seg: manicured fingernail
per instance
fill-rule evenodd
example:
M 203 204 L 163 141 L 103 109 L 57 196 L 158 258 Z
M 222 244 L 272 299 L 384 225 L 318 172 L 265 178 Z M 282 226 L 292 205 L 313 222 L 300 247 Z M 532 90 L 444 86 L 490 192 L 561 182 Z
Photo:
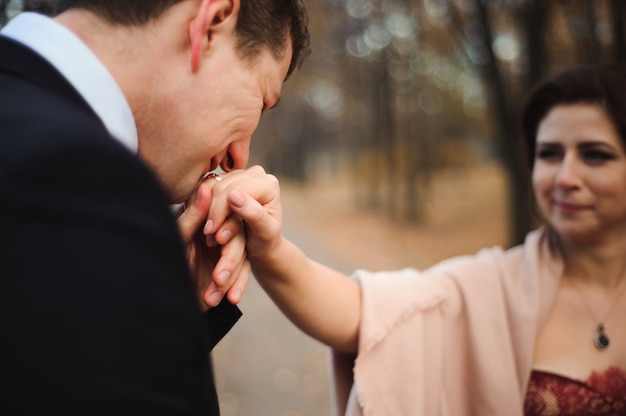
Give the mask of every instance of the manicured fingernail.
M 209 297 L 209 305 L 218 305 L 222 297 L 222 294 L 219 292 L 213 292 Z
M 218 284 L 222 285 L 226 283 L 229 279 L 231 275 L 229 271 L 228 270 L 224 270 L 220 272 L 218 276 L 219 280 Z
M 230 230 L 226 229 L 220 234 L 222 235 L 222 239 L 226 241 L 230 240 L 231 236 L 232 236 L 232 232 Z
M 207 235 L 211 233 L 213 228 L 214 223 L 213 220 L 209 219 L 208 219 L 205 224 L 203 231 L 204 234 Z

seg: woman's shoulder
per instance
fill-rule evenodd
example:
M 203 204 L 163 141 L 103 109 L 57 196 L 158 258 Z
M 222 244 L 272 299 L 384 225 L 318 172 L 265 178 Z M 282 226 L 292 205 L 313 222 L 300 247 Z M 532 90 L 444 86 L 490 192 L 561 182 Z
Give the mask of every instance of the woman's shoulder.
M 530 233 L 525 243 L 508 248 L 498 245 L 483 248 L 472 254 L 459 255 L 440 261 L 422 270 L 410 267 L 389 271 L 380 271 L 356 270 L 353 276 L 360 280 L 384 280 L 388 279 L 399 280 L 430 280 L 440 275 L 473 276 L 486 276 L 487 273 L 498 274 L 505 270 L 518 270 L 520 266 L 532 256 L 531 254 L 539 250 L 541 230 L 536 230 Z
M 507 248 L 500 245 L 495 245 L 483 248 L 473 254 L 455 256 L 437 263 L 426 269 L 424 273 L 434 274 L 443 273 L 454 273 L 469 274 L 473 271 L 480 273 L 489 270 L 494 270 L 500 273 L 508 271 L 524 271 L 524 265 L 535 265 L 559 261 L 550 253 L 545 237 L 545 231 L 542 226 L 528 233 L 523 243 Z

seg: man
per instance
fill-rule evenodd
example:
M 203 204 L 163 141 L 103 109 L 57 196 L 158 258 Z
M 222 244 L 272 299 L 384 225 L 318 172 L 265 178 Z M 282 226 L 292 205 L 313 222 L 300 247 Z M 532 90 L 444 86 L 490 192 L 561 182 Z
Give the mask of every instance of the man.
M 238 303 L 249 273 L 240 237 L 222 247 L 193 246 L 211 202 L 210 186 L 197 184 L 202 175 L 219 167 L 227 171 L 247 165 L 250 139 L 262 112 L 277 105 L 283 81 L 300 64 L 308 49 L 306 16 L 299 0 L 80 0 L 63 2 L 55 19 L 28 13 L 17 16 L 4 28 L 0 37 L 0 234 L 1 319 L 3 334 L 0 372 L 4 387 L 3 414 L 140 414 L 213 415 L 219 413 L 208 353 L 239 313 L 228 301 Z M 180 217 L 178 227 L 169 207 L 187 200 L 189 209 Z M 203 317 L 194 286 L 199 286 L 202 299 L 211 314 Z M 191 269 L 198 273 L 192 279 L 183 241 L 187 242 Z M 214 242 L 227 241 L 216 234 Z M 215 265 L 204 259 L 220 259 Z

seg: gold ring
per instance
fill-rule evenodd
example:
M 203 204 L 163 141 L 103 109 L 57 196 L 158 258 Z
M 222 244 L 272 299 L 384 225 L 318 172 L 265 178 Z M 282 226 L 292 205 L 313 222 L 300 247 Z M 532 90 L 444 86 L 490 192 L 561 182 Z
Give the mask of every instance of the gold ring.
M 209 179 L 213 179 L 213 178 L 218 182 L 222 181 L 223 179 L 219 174 L 211 172 L 208 172 L 202 176 L 200 180 L 203 181 Z

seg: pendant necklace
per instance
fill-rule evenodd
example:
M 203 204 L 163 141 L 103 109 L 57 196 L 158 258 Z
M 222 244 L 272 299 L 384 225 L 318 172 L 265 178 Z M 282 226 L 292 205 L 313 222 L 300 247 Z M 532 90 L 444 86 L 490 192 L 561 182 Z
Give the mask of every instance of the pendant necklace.
M 619 292 L 612 304 L 604 316 L 602 320 L 598 320 L 586 300 L 582 294 L 572 281 L 568 280 L 572 287 L 581 299 L 588 313 L 593 320 L 598 323 L 595 336 L 593 340 L 596 348 L 601 351 L 607 349 L 610 344 L 610 340 L 605 331 L 604 323 L 618 303 L 626 287 L 626 278 L 624 278 L 620 284 Z

